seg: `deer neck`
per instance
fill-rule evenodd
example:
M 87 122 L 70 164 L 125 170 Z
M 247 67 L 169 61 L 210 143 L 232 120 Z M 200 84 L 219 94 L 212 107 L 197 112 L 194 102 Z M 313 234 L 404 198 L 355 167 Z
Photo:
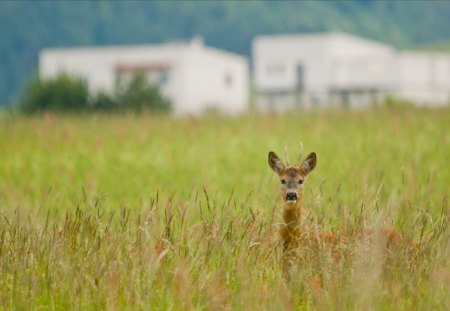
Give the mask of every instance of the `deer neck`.
M 297 228 L 300 224 L 301 214 L 301 200 L 299 199 L 296 204 L 289 204 L 285 203 L 283 207 L 283 221 L 287 229 L 293 230 Z

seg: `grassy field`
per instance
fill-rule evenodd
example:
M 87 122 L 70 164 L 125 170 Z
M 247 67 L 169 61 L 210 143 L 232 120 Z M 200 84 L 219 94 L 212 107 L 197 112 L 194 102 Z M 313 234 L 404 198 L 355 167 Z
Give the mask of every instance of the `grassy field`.
M 357 112 L 337 111 L 226 118 L 211 115 L 200 119 L 173 119 L 161 116 L 57 116 L 27 117 L 0 115 L 0 309 L 65 309 L 94 310 L 102 309 L 185 310 L 450 310 L 450 237 L 448 200 L 450 180 L 450 110 L 382 108 Z M 278 231 L 281 213 L 278 179 L 267 165 L 267 154 L 271 149 L 281 156 L 287 144 L 293 157 L 302 140 L 306 153 L 316 151 L 319 163 L 305 186 L 303 205 L 315 214 L 324 230 L 333 230 L 389 227 L 398 230 L 407 242 L 403 248 L 387 255 L 381 243 L 360 241 L 339 245 L 341 260 L 335 261 L 328 246 L 302 250 L 297 269 L 288 283 L 281 276 Z

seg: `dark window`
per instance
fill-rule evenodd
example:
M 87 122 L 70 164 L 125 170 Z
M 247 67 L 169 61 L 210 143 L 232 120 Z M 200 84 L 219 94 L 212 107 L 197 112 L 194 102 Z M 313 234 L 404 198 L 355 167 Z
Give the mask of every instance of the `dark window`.
M 304 91 L 305 86 L 304 79 L 304 69 L 303 65 L 297 65 L 296 70 L 296 85 L 297 91 L 301 91 L 300 92 Z
M 233 78 L 231 74 L 230 73 L 226 73 L 228 74 L 225 74 L 224 78 L 224 82 L 227 88 L 228 86 L 228 88 L 232 87 L 233 83 Z

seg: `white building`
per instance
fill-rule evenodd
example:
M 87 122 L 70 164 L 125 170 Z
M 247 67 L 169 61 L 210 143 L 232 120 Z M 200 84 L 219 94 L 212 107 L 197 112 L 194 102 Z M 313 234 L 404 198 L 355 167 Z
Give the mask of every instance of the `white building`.
M 52 78 L 61 73 L 77 76 L 86 80 L 91 91 L 112 93 L 120 79 L 128 79 L 133 72 L 144 72 L 152 82 L 157 84 L 162 92 L 172 103 L 175 114 L 198 114 L 206 110 L 217 110 L 225 113 L 234 114 L 247 109 L 248 101 L 248 64 L 246 58 L 241 56 L 213 48 L 205 46 L 199 38 L 187 43 L 171 43 L 156 45 L 112 47 L 99 47 L 48 49 L 41 52 L 39 59 L 39 69 L 40 77 L 44 79 Z
M 290 107 L 301 107 L 344 104 L 359 106 L 379 101 L 387 95 L 391 95 L 419 103 L 436 104 L 447 104 L 450 99 L 450 56 L 425 53 L 400 52 L 388 45 L 338 32 L 328 32 L 330 33 L 294 35 L 278 35 L 257 37 L 253 42 L 253 58 L 254 80 L 257 105 L 264 110 L 283 110 Z
M 397 97 L 402 98 L 415 103 L 419 105 L 436 106 L 446 105 L 450 104 L 450 54 L 435 52 L 401 51 L 397 56 L 397 65 L 398 75 L 394 95 Z

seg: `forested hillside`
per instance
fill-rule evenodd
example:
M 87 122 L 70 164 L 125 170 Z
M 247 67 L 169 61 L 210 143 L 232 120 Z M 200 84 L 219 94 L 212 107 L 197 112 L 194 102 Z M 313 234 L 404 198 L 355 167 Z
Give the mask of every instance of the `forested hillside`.
M 12 102 L 27 81 L 37 69 L 38 53 L 42 48 L 49 47 L 140 43 L 159 42 L 189 38 L 195 35 L 201 35 L 207 44 L 240 53 L 250 55 L 251 41 L 255 35 L 262 34 L 341 30 L 393 44 L 399 47 L 408 47 L 448 40 L 450 36 L 450 2 L 442 1 L 415 2 L 403 1 L 392 2 L 370 1 L 346 2 L 321 2 L 317 1 L 305 2 L 190 2 L 186 1 L 178 2 L 97 2 L 79 1 L 75 2 L 13 1 L 1 1 L 0 6 L 0 105 Z

